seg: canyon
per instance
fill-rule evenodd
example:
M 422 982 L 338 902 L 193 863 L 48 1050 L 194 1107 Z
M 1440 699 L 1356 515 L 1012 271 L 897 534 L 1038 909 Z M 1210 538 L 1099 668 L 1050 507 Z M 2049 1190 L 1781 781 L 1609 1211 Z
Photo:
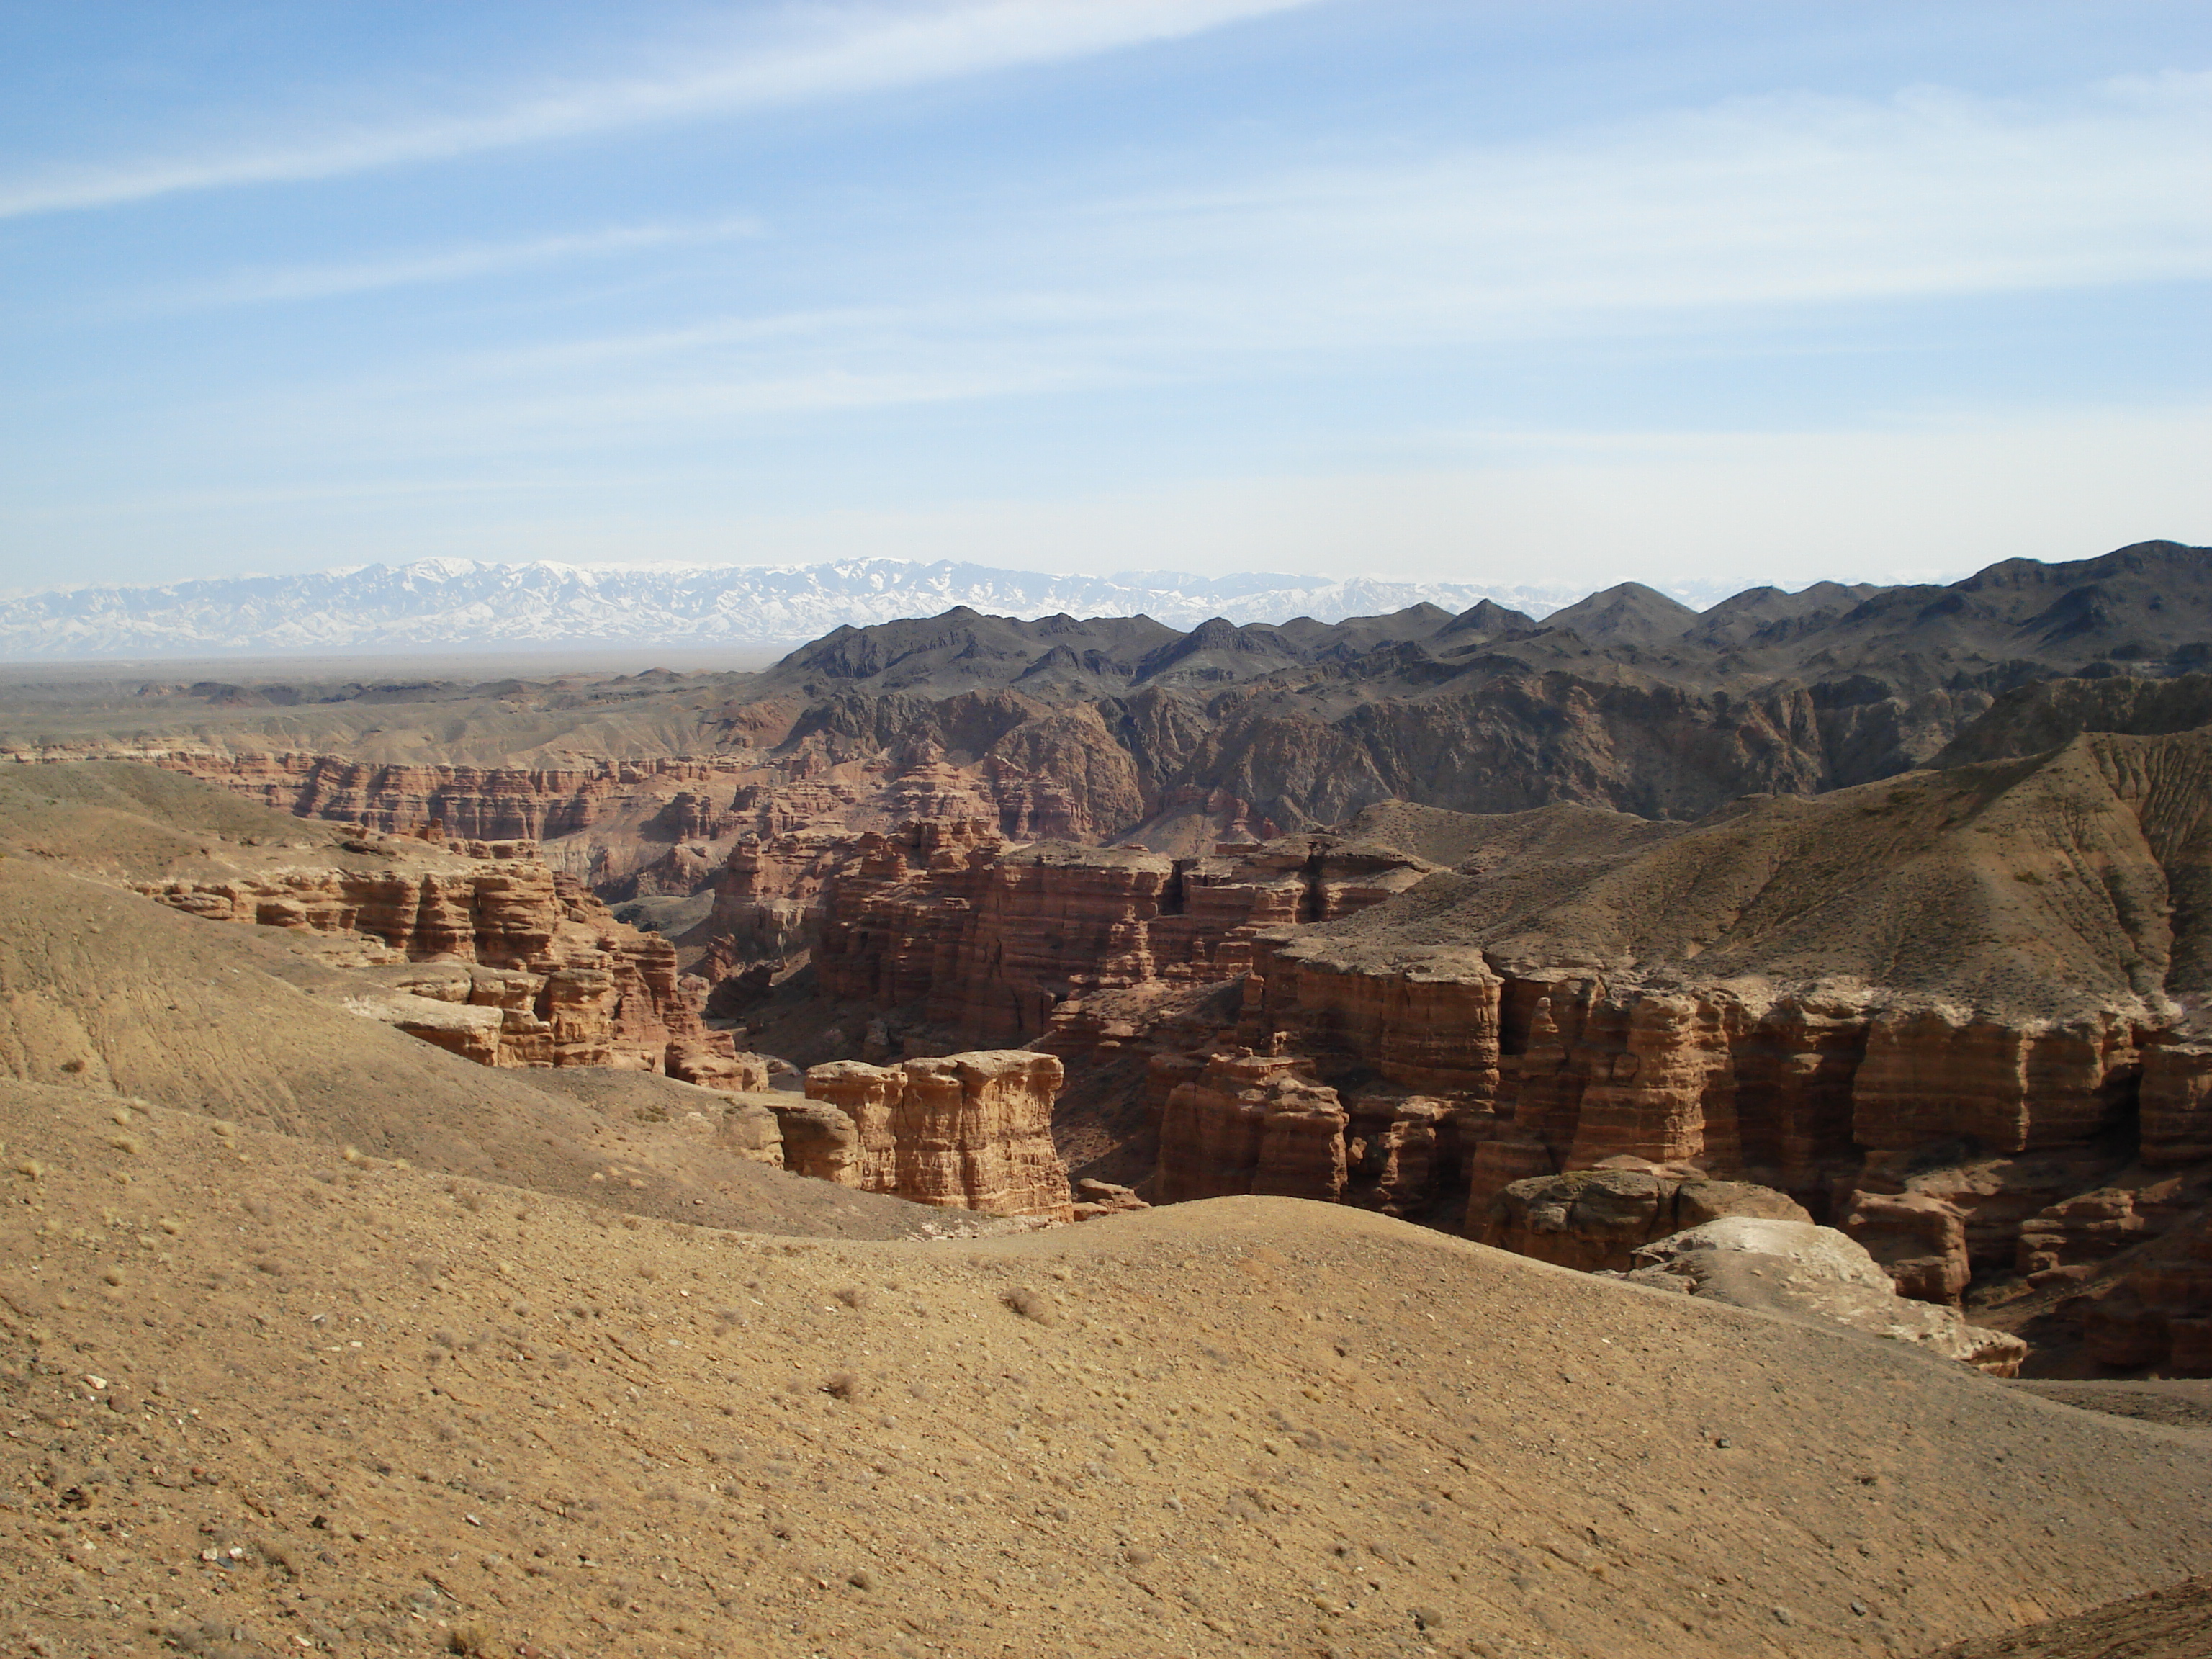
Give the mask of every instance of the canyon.
M 198 777 L 291 816 L 481 866 L 475 874 L 316 890 L 173 881 L 165 900 L 214 918 L 368 932 L 396 957 L 356 965 L 406 1029 L 497 1065 L 608 1060 L 758 1093 L 772 1053 L 799 1072 L 1029 1049 L 1066 1067 L 1049 1131 L 1070 1173 L 1166 1202 L 1273 1193 L 1346 1203 L 1477 1237 L 1514 1183 L 1625 1162 L 1767 1188 L 1870 1250 L 1905 1294 L 2035 1329 L 2045 1351 L 2171 1364 L 2207 1312 L 2186 1270 L 2133 1265 L 2191 1227 L 2206 1197 L 2208 1035 L 2197 1020 L 2204 967 L 2202 728 L 2212 715 L 2212 593 L 2203 550 L 2153 542 L 2064 566 L 2010 560 L 1947 587 L 1755 590 L 1698 614 L 1632 583 L 1537 619 L 1495 605 L 1283 624 L 945 616 L 836 629 L 765 671 L 401 686 L 212 683 L 141 686 L 125 727 L 56 692 L 0 744 L 25 762 L 122 756 Z M 823 1170 L 878 1190 L 897 1158 L 869 1145 L 905 1084 L 857 1093 L 849 1131 L 817 1123 Z M 544 911 L 563 949 L 504 935 L 499 909 Z M 1013 1190 L 1053 1215 L 1069 1197 L 976 1176 L 962 1190 Z M 943 1171 L 912 1177 L 915 1194 L 951 1191 Z
M 676 1652 L 711 1626 L 780 1650 L 973 1650 L 980 1605 L 997 1641 L 1339 1652 L 1917 1652 L 2165 1586 L 2212 1565 L 2190 1377 L 2212 1375 L 2212 690 L 2200 550 L 2152 544 L 2065 568 L 2006 563 L 1948 588 L 1750 593 L 1698 616 L 1632 585 L 1537 622 L 1498 608 L 1274 625 L 949 616 L 836 631 L 768 670 L 479 681 L 149 683 L 107 702 L 52 682 L 7 708 L 0 779 L 0 1388 L 31 1436 L 0 1454 L 39 1534 L 10 1543 L 21 1633 L 386 1652 L 605 1650 Z
M 1956 1307 L 1972 1286 L 1997 1287 L 2021 1304 L 2000 1317 L 2107 1330 L 2105 1300 L 2142 1294 L 2113 1259 L 2200 1216 L 2208 1192 L 2203 872 L 2212 866 L 2212 738 L 2201 730 L 2166 738 L 2083 737 L 2035 760 L 1962 766 L 1813 798 L 1756 799 L 1692 826 L 1565 805 L 1487 818 L 1398 804 L 1372 808 L 1340 831 L 1222 846 L 1203 858 L 1006 841 L 974 820 L 836 839 L 801 831 L 733 850 L 712 913 L 728 958 L 716 994 L 739 1016 L 796 976 L 881 1056 L 1019 1041 L 1098 1074 L 1141 1063 L 1146 1116 L 1127 1137 L 1149 1167 L 1146 1195 L 1166 1203 L 1248 1192 L 1352 1202 L 1481 1235 L 1494 1198 L 1517 1181 L 1627 1162 L 1767 1187 L 1872 1251 L 1906 1295 Z M 2190 1366 L 2207 1301 L 2178 1268 L 2126 1337 L 2089 1335 L 2088 1351 Z

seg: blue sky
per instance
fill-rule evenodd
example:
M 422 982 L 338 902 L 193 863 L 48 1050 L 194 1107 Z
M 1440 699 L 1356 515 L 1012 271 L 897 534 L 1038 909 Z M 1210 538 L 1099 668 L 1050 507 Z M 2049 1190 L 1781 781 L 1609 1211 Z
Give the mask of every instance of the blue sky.
M 1952 574 L 2002 556 L 2080 557 L 2150 535 L 2212 541 L 2212 8 L 2191 3 L 1486 3 L 1485 0 L 978 0 L 866 4 L 21 3 L 0 3 L 0 587 L 149 580 L 415 558 L 773 563 L 871 554 L 1072 570 L 1255 568 L 1497 582 L 1740 582 Z

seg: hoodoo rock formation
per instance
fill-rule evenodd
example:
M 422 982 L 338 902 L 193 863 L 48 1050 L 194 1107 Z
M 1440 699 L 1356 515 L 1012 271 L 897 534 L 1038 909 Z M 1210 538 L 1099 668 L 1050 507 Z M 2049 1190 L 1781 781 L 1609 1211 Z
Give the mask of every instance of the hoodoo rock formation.
M 531 842 L 478 842 L 404 837 L 357 838 L 333 849 L 341 858 L 298 859 L 296 848 L 236 849 L 242 868 L 171 875 L 131 884 L 170 907 L 214 922 L 244 923 L 308 933 L 331 940 L 334 957 L 358 969 L 365 983 L 356 1009 L 484 1065 L 510 1066 L 612 1066 L 656 1072 L 726 1091 L 766 1088 L 767 1065 L 702 1022 L 706 983 L 679 973 L 673 945 L 623 924 L 578 879 L 550 870 Z
M 805 1099 L 760 1096 L 781 1121 L 787 1169 L 839 1184 L 943 1207 L 1064 1221 L 1073 1218 L 1070 1182 L 1050 1136 L 1053 1104 L 1064 1079 L 1060 1062 L 1048 1055 L 1011 1050 L 965 1053 L 880 1067 L 851 1060 L 816 1066 L 805 1074 Z

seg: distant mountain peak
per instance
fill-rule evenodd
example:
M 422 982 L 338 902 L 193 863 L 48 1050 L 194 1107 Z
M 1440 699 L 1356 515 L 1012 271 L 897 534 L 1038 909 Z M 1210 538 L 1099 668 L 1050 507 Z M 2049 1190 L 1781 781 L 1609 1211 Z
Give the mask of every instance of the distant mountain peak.
M 40 659 L 401 652 L 432 649 L 531 650 L 607 646 L 790 647 L 847 627 L 925 617 L 980 623 L 993 617 L 1146 617 L 1181 630 L 1218 617 L 1232 627 L 1285 622 L 1302 614 L 1325 623 L 1429 605 L 1455 613 L 1490 597 L 1540 614 L 1573 595 L 1568 591 L 1246 573 L 1215 578 L 1152 571 L 1103 578 L 1004 569 L 946 560 L 924 563 L 873 557 L 788 566 L 584 566 L 546 561 L 501 564 L 459 557 L 431 557 L 399 564 L 373 562 L 301 574 L 207 579 L 146 586 L 87 586 L 0 598 L 0 658 Z

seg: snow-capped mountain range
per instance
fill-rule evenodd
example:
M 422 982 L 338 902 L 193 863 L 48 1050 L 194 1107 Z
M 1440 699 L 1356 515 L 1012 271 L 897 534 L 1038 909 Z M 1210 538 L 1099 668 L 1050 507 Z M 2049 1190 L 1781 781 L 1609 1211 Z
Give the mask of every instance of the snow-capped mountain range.
M 520 651 L 573 646 L 791 647 L 837 628 L 936 614 L 957 605 L 1012 617 L 1144 615 L 1185 629 L 1217 616 L 1241 623 L 1385 614 L 1425 600 L 1457 613 L 1486 599 L 1540 617 L 1581 596 L 1580 590 L 1258 574 L 1206 577 L 1165 572 L 1127 572 L 1104 577 L 1057 575 L 960 563 L 866 559 L 796 567 L 592 568 L 543 562 L 519 565 L 434 558 L 395 567 L 376 564 L 302 574 L 216 578 L 157 586 L 82 586 L 0 598 L 0 658 L 20 659 L 403 652 L 462 647 Z

